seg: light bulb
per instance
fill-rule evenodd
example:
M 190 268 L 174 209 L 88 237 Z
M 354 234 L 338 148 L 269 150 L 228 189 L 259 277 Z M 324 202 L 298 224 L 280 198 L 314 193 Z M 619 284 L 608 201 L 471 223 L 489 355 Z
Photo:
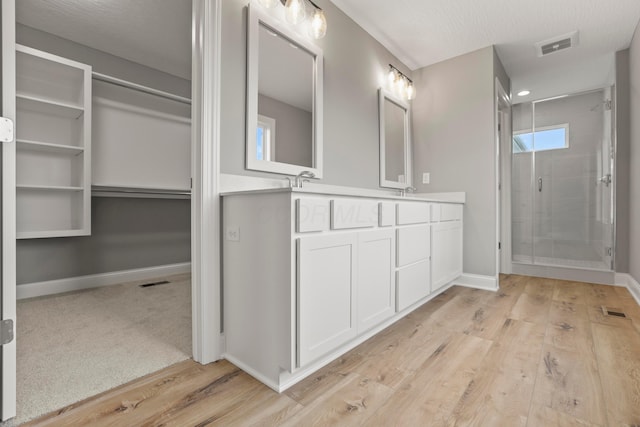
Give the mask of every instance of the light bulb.
M 406 90 L 406 96 L 408 100 L 411 100 L 415 98 L 416 94 L 415 88 L 413 83 L 411 82 L 410 82 Z
M 324 37 L 326 33 L 327 26 L 327 22 L 324 13 L 321 9 L 316 9 L 312 18 L 310 25 L 310 35 L 316 39 L 319 39 Z
M 392 68 L 391 68 L 388 75 L 388 80 L 390 85 L 395 83 L 397 76 L 397 75 L 396 71 Z
M 258 0 L 259 4 L 266 8 L 270 8 L 279 3 L 279 0 Z
M 303 21 L 305 17 L 305 7 L 304 0 L 287 0 L 285 6 L 285 17 L 288 22 L 293 25 L 296 25 Z
M 396 82 L 396 84 L 397 90 L 399 94 L 403 94 L 406 93 L 406 82 L 404 78 L 399 76 Z

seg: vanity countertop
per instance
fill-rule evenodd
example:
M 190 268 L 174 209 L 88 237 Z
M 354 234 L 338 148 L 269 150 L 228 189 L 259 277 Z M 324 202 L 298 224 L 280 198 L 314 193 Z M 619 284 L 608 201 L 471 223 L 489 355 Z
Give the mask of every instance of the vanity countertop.
M 305 183 L 303 188 L 281 187 L 277 188 L 248 189 L 236 191 L 222 191 L 221 196 L 248 194 L 261 194 L 279 192 L 288 192 L 306 194 L 317 194 L 342 196 L 376 198 L 384 199 L 426 201 L 448 203 L 465 203 L 466 199 L 466 193 L 462 192 L 430 193 L 411 193 L 405 196 L 399 196 L 395 190 L 378 190 L 350 187 L 310 183 Z

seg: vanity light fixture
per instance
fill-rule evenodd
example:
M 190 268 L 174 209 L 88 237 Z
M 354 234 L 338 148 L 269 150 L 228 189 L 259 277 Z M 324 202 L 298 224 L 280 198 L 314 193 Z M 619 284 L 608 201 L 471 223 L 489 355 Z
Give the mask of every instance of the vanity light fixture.
M 315 3 L 311 0 L 258 0 L 259 4 L 266 8 L 271 8 L 279 3 L 285 7 L 284 15 L 287 22 L 292 25 L 296 26 L 303 22 L 307 16 L 307 5 L 313 6 L 313 10 L 308 23 L 308 29 L 309 35 L 316 39 L 324 38 L 327 28 L 327 21 L 323 10 Z
M 400 94 L 408 100 L 414 99 L 416 95 L 416 91 L 412 80 L 394 66 L 389 63 L 389 72 L 388 77 L 390 85 L 394 86 L 398 93 Z

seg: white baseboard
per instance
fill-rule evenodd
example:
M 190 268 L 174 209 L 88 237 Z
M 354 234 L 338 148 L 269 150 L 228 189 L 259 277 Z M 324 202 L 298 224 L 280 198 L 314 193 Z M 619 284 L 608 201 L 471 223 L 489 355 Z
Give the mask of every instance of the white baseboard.
M 494 291 L 498 291 L 498 284 L 497 280 L 495 276 L 488 276 L 464 273 L 453 281 L 457 285 L 485 290 Z
M 619 286 L 625 286 L 629 291 L 639 305 L 640 305 L 640 282 L 636 281 L 634 277 L 629 274 L 625 273 L 615 273 L 615 284 Z
M 134 281 L 151 279 L 158 277 L 187 273 L 191 272 L 191 262 L 183 263 L 173 264 L 144 268 L 127 270 L 83 276 L 62 279 L 24 284 L 17 286 L 17 299 L 22 299 L 55 294 L 123 283 Z

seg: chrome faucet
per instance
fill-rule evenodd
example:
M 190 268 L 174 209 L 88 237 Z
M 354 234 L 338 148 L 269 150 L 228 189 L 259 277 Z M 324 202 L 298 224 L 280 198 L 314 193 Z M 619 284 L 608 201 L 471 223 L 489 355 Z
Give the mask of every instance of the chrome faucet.
M 399 195 L 402 197 L 406 196 L 407 194 L 408 193 L 417 191 L 416 190 L 416 188 L 412 186 L 409 186 L 399 190 Z
M 296 175 L 293 181 L 290 180 L 292 188 L 302 188 L 304 180 L 308 182 L 309 181 L 302 178 L 315 178 L 315 174 L 313 172 L 307 171 L 303 171 Z

